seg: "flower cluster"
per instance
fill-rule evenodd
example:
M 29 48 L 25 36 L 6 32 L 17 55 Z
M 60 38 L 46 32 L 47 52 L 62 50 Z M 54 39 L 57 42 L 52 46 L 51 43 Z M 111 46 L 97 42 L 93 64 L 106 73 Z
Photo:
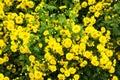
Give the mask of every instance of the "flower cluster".
M 1 0 L 0 3 L 0 61 L 0 80 L 96 80 L 94 79 L 103 80 L 120 80 L 120 63 L 119 65 L 120 57 L 120 35 L 119 31 L 120 19 L 119 14 L 120 16 L 120 5 L 119 7 L 120 2 L 110 0 L 62 0 L 8 0 Z

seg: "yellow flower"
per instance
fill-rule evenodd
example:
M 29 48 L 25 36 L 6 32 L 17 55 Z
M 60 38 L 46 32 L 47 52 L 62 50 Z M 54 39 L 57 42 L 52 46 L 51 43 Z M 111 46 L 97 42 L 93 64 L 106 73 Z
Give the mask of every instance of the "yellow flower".
M 41 49 L 43 45 L 41 44 L 43 43 L 39 43 L 39 46 Z
M 68 77 L 70 76 L 70 71 L 69 70 L 65 70 L 64 74 L 67 78 Z
M 92 65 L 97 66 L 99 65 L 99 61 L 97 61 L 97 56 L 93 56 L 91 62 Z
M 79 46 L 80 45 L 75 44 L 77 45 L 72 45 L 72 47 L 71 51 L 75 53 L 77 55 L 78 54 Z
M 94 14 L 94 16 L 98 18 L 100 16 L 100 12 L 96 11 Z
M 40 69 L 43 71 L 45 70 L 45 64 L 43 63 L 41 64 L 39 64 Z
M 85 51 L 86 49 L 86 44 L 82 42 L 81 44 L 80 42 L 80 51 Z
M 84 9 L 85 8 L 87 7 L 87 2 L 85 1 L 83 1 L 81 5 Z
M 96 3 L 96 0 L 88 0 L 88 5 L 92 5 Z
M 12 44 L 10 48 L 12 52 L 16 52 L 17 50 L 17 46 L 18 48 L 17 44 L 14 44 L 13 46 Z
M 102 57 L 100 59 L 100 64 L 106 64 L 109 60 L 109 58 L 105 55 L 103 56 L 102 54 Z
M 42 77 L 42 72 L 38 71 L 35 71 L 34 74 L 35 79 L 41 79 Z
M 47 78 L 47 80 L 53 80 L 51 78 Z
M 50 53 L 48 51 L 46 54 L 45 52 L 44 58 L 49 61 L 50 59 L 51 61 L 52 57 Z
M 20 32 L 19 34 L 19 38 L 23 40 L 23 44 L 27 44 L 29 42 L 30 34 L 31 33 L 25 32 Z
M 88 34 L 93 32 L 95 30 L 93 26 L 87 26 L 85 29 L 85 33 L 89 33 Z
M 48 62 L 51 62 L 49 63 L 55 65 L 56 64 L 56 60 L 54 59 L 52 59 Z
M 5 78 L 4 76 L 4 80 L 10 80 L 10 78 L 6 76 Z
M 49 34 L 49 31 L 47 30 L 45 30 L 43 34 L 45 36 Z
M 76 68 L 72 67 L 70 67 L 69 70 L 70 74 L 75 74 L 76 70 Z
M 65 48 L 70 48 L 72 44 L 72 43 L 71 39 L 67 38 L 65 39 L 63 39 L 62 44 Z
M 99 62 L 97 60 L 93 60 L 91 61 L 92 65 L 97 66 L 99 65 Z
M 79 74 L 75 74 L 74 76 L 74 80 L 79 80 L 80 77 Z
M 116 43 L 118 44 L 116 45 L 120 45 L 120 38 L 118 38 Z
M 4 58 L 4 62 L 8 62 L 9 61 L 9 57 L 8 56 L 4 56 L 3 60 Z
M 80 28 L 81 29 L 79 25 L 73 25 L 72 28 L 73 33 L 77 33 L 80 32 Z
M 18 24 L 22 24 L 23 22 L 23 18 L 21 16 L 17 16 L 15 19 L 16 23 Z
M 29 61 L 34 62 L 35 60 L 35 56 L 34 55 L 30 55 L 29 57 Z
M 29 8 L 33 8 L 34 6 L 34 2 L 32 1 L 27 1 L 27 3 L 26 3 Z
M 2 54 L 2 50 L 0 48 L 0 56 Z
M 9 20 L 7 25 L 7 29 L 11 31 L 15 29 L 14 28 L 15 24 L 13 20 Z
M 89 8 L 89 12 L 95 12 L 95 7 L 94 6 L 90 6 Z
M 29 74 L 29 78 L 32 79 L 34 78 L 34 75 L 31 71 Z
M 115 58 L 113 61 L 113 66 L 116 66 L 116 62 L 117 62 Z
M 85 67 L 88 63 L 85 59 L 81 64 L 80 62 L 80 67 Z
M 4 18 L 5 16 L 5 14 L 3 10 L 0 10 L 0 19 Z
M 94 25 L 96 22 L 96 20 L 94 16 L 93 16 L 89 19 L 91 19 L 90 22 L 91 25 Z
M 95 7 L 96 10 L 98 11 L 102 10 L 103 6 L 103 3 L 102 2 L 98 2 Z
M 4 63 L 4 59 L 2 58 L 0 58 L 0 64 L 3 64 Z
M 119 61 L 120 59 L 120 51 L 116 52 L 116 54 Z
M 105 52 L 108 57 L 112 57 L 113 55 L 113 51 L 111 50 L 106 49 L 106 51 Z
M 88 51 L 85 51 L 83 54 L 83 56 L 89 59 L 92 57 L 92 52 Z
M 67 61 L 68 60 L 72 60 L 74 57 L 74 53 L 67 53 L 66 56 Z
M 117 76 L 113 76 L 112 80 L 118 80 L 118 77 Z
M 0 80 L 4 80 L 4 76 L 1 72 L 0 75 Z
M 49 65 L 49 70 L 52 70 L 50 71 L 55 72 L 57 69 L 55 65 Z
M 106 21 L 112 18 L 109 16 L 105 16 L 104 19 Z
M 99 42 L 105 44 L 107 41 L 106 37 L 104 36 L 100 36 L 99 38 Z
M 59 80 L 65 80 L 65 75 L 63 74 L 58 74 L 57 76 Z
M 64 6 L 60 6 L 59 9 L 64 9 L 68 7 L 66 6 L 65 4 Z
M 62 30 L 64 29 L 60 30 L 60 35 L 64 36 L 68 36 L 70 39 L 71 35 L 71 34 L 69 30 Z
M 65 72 L 65 69 L 64 68 L 60 68 L 60 72 L 63 73 Z
M 21 45 L 23 46 L 19 46 L 21 47 L 19 48 L 21 53 L 23 54 L 27 53 L 31 53 L 31 52 L 27 45 Z
M 61 40 L 61 38 L 59 36 L 56 40 L 58 41 L 56 42 L 60 42 Z
M 12 68 L 12 73 L 16 73 L 16 68 Z
M 109 70 L 109 73 L 114 73 L 115 71 L 115 69 L 112 65 Z
M 12 6 L 12 2 L 9 0 L 4 0 L 4 2 L 6 5 L 7 6 Z
M 106 30 L 105 27 L 101 27 L 101 32 L 104 33 L 105 33 Z
M 98 44 L 97 47 L 98 51 L 103 52 L 101 51 L 105 51 L 105 46 L 101 44 Z
M 84 19 L 83 17 L 83 21 L 85 26 L 90 22 L 90 18 L 89 17 L 85 17 Z
M 10 66 L 9 64 L 6 68 L 7 70 L 11 70 L 12 68 L 11 64 Z
M 94 41 L 90 42 L 87 43 L 88 47 L 90 47 L 95 46 Z

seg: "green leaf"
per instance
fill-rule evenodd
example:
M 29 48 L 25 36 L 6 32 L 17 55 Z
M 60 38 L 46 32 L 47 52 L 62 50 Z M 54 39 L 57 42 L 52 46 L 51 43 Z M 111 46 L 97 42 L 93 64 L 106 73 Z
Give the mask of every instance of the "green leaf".
M 40 51 L 39 47 L 35 46 L 34 49 L 37 53 L 38 52 Z
M 20 55 L 19 58 L 19 60 L 24 60 L 25 59 L 25 55 Z
M 46 8 L 51 11 L 54 11 L 52 10 L 57 9 L 57 7 L 52 5 L 45 4 L 45 8 Z
M 74 15 L 70 16 L 71 19 L 75 21 L 76 15 L 77 14 L 72 14 Z
M 65 13 L 68 17 L 70 13 L 70 10 L 65 10 Z
M 4 52 L 8 52 L 6 51 L 10 50 L 10 46 L 12 45 L 8 44 L 7 47 L 2 51 Z
M 22 69 L 22 73 L 24 73 L 26 71 L 26 67 L 25 65 Z
M 59 20 L 61 25 L 64 24 L 66 24 L 66 18 L 64 14 L 60 14 L 59 16 L 58 14 L 58 20 Z
M 38 10 L 38 13 L 41 15 L 42 14 L 44 10 L 42 8 Z
M 42 32 L 44 31 L 46 27 L 46 23 L 42 21 L 41 22 L 41 26 L 39 30 L 40 33 L 44 33 Z
M 113 34 L 116 36 L 120 36 L 120 32 L 119 34 L 120 30 L 116 27 L 113 27 Z

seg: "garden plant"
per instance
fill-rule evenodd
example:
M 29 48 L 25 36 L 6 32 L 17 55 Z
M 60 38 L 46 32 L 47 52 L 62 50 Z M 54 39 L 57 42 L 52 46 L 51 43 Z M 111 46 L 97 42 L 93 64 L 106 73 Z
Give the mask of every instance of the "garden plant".
M 0 0 L 0 80 L 120 80 L 120 0 Z

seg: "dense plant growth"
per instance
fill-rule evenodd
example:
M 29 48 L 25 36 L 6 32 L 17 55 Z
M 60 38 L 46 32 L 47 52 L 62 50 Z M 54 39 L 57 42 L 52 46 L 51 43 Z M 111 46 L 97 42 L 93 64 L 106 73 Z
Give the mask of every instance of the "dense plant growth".
M 120 80 L 120 2 L 117 0 L 59 0 L 0 0 L 0 80 Z

